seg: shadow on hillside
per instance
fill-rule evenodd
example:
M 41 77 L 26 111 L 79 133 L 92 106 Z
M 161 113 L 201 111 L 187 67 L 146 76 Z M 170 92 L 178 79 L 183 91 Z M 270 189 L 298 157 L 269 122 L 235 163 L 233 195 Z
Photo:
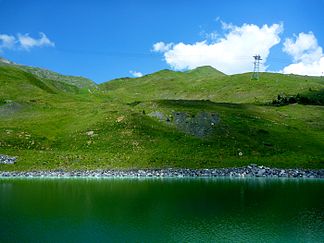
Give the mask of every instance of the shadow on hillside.
M 181 99 L 177 100 L 156 100 L 155 102 L 161 105 L 176 107 L 180 107 L 197 108 L 202 108 L 206 109 L 207 108 L 211 108 L 217 106 L 225 107 L 230 108 L 238 108 L 243 109 L 247 107 L 249 105 L 245 104 L 230 103 L 220 102 L 213 102 L 209 100 L 184 100 Z

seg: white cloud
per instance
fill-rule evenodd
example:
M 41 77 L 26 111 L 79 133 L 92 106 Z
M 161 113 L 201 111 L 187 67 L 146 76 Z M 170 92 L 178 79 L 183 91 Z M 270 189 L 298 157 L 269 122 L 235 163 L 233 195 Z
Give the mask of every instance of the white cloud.
M 3 49 L 10 49 L 14 47 L 16 40 L 14 36 L 4 34 L 0 34 L 0 52 Z
M 319 46 L 316 38 L 312 32 L 307 33 L 301 33 L 297 36 L 295 36 L 295 40 L 291 38 L 287 38 L 284 43 L 283 51 L 285 52 L 293 58 L 294 63 L 287 66 L 283 68 L 282 72 L 289 74 L 291 73 L 303 75 L 311 75 L 318 76 L 323 75 L 324 71 L 324 57 L 322 47 Z
M 141 77 L 144 75 L 142 73 L 137 71 L 131 71 L 133 70 L 129 71 L 129 73 L 135 77 L 138 77 L 136 78 Z
M 166 44 L 163 42 L 158 42 L 154 44 L 153 47 L 153 51 L 158 52 L 163 52 L 161 53 L 169 51 L 172 48 L 173 44 L 173 43 Z
M 288 74 L 297 74 L 301 75 L 318 76 L 323 76 L 324 72 L 324 56 L 317 61 L 309 64 L 301 62 L 297 63 L 291 64 L 283 69 L 283 73 Z
M 20 45 L 21 48 L 28 50 L 33 47 L 54 46 L 55 46 L 54 42 L 50 41 L 46 35 L 43 33 L 41 32 L 39 33 L 40 37 L 41 38 L 37 39 L 30 37 L 28 33 L 23 35 L 22 34 L 18 34 L 18 41 Z
M 209 44 L 207 40 L 190 44 L 186 44 L 181 42 L 176 44 L 171 43 L 167 44 L 163 42 L 159 42 L 153 45 L 153 50 L 157 52 L 163 52 L 165 61 L 172 67 L 177 70 L 192 69 L 199 66 L 208 65 L 212 66 L 223 72 L 230 74 L 251 71 L 252 67 L 253 55 L 260 54 L 263 59 L 264 64 L 265 63 L 271 48 L 280 42 L 280 34 L 283 30 L 283 24 L 263 25 L 262 27 L 252 24 L 244 24 L 241 26 L 237 26 L 230 24 L 222 23 L 223 28 L 226 32 L 225 36 Z M 261 70 L 265 69 L 264 65 L 262 65 Z
M 51 46 L 51 47 L 55 46 L 55 43 L 50 40 L 44 33 L 40 32 L 39 35 L 41 37 L 37 38 L 39 39 L 30 37 L 28 33 L 26 34 L 17 34 L 16 36 L 4 34 L 0 34 L 0 51 L 5 50 L 3 49 L 18 50 L 29 50 L 34 47 L 36 47 Z
M 309 34 L 301 33 L 297 36 L 295 36 L 296 40 L 295 41 L 291 38 L 287 38 L 284 43 L 284 46 L 283 51 L 292 56 L 296 62 L 297 61 L 313 61 L 312 58 L 309 60 L 309 56 L 317 58 L 318 53 L 320 56 L 322 53 L 322 48 L 318 46 L 317 40 L 312 32 L 307 33 Z
M 208 41 L 214 42 L 218 40 L 219 36 L 220 37 L 218 32 L 217 31 L 209 32 L 205 32 L 204 30 L 200 32 L 199 35 L 203 38 Z

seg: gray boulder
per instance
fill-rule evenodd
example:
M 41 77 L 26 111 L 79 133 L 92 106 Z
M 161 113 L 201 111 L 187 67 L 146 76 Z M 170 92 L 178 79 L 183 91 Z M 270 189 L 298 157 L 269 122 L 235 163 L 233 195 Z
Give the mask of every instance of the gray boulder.
M 0 155 L 0 164 L 15 164 L 16 162 L 16 157 L 12 157 L 5 155 Z

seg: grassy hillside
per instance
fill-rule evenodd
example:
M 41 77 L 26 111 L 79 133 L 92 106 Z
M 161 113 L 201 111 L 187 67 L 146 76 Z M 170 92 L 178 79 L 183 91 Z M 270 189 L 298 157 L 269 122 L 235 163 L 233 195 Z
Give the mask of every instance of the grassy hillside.
M 29 73 L 33 74 L 38 77 L 44 79 L 48 79 L 61 82 L 62 83 L 73 85 L 79 88 L 90 89 L 90 90 L 95 88 L 96 84 L 92 81 L 86 78 L 82 77 L 70 76 L 64 75 L 48 70 L 35 67 L 32 67 L 20 65 L 18 67 Z
M 126 78 L 111 81 L 100 85 L 100 90 L 93 92 L 84 92 L 79 87 L 55 80 L 40 77 L 13 66 L 2 66 L 0 70 L 0 153 L 19 157 L 16 165 L 0 165 L 0 170 L 71 169 L 186 167 L 194 168 L 227 167 L 238 166 L 254 163 L 280 167 L 324 168 L 324 107 L 321 102 L 313 102 L 309 105 L 285 102 L 272 105 L 273 100 L 278 100 L 278 96 L 283 97 L 297 96 L 310 97 L 315 101 L 322 101 L 324 86 L 324 78 L 264 73 L 259 81 L 250 81 L 250 73 L 228 76 L 210 67 L 204 67 L 184 73 L 165 70 L 136 79 Z
M 101 84 L 100 87 L 108 94 L 113 97 L 122 101 L 162 99 L 203 99 L 217 102 L 240 103 L 257 103 L 261 104 L 269 102 L 277 98 L 278 95 L 283 94 L 287 96 L 308 93 L 309 91 L 318 92 L 323 90 L 324 78 L 293 75 L 287 75 L 271 73 L 262 73 L 260 80 L 251 81 L 251 74 L 249 73 L 228 76 L 217 73 L 210 75 L 196 75 L 195 71 L 201 72 L 205 69 L 210 69 L 206 67 L 184 73 L 165 70 L 140 78 L 128 79 L 119 79 Z
M 6 59 L 0 57 L 0 67 L 3 66 L 7 66 L 18 68 L 24 71 L 32 74 L 36 77 L 40 79 L 45 79 L 54 81 L 60 83 L 64 83 L 71 86 L 75 86 L 79 88 L 80 89 L 91 90 L 96 89 L 96 84 L 91 80 L 83 77 L 71 76 L 63 75 L 49 70 L 36 67 L 21 65 L 14 63 Z

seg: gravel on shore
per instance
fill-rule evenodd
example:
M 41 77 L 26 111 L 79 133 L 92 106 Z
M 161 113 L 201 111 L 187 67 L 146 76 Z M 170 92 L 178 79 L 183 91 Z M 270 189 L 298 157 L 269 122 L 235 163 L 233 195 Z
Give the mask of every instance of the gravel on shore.
M 12 171 L 10 172 L 0 171 L 0 178 L 7 177 L 253 177 L 276 178 L 324 178 L 324 169 L 317 170 L 297 169 L 286 169 L 272 168 L 253 164 L 244 167 L 234 168 L 202 169 L 175 169 L 171 168 L 165 169 L 141 169 L 119 170 L 86 170 L 82 171 L 78 170 L 70 171 L 59 170 L 43 171 L 32 171 L 20 172 Z

